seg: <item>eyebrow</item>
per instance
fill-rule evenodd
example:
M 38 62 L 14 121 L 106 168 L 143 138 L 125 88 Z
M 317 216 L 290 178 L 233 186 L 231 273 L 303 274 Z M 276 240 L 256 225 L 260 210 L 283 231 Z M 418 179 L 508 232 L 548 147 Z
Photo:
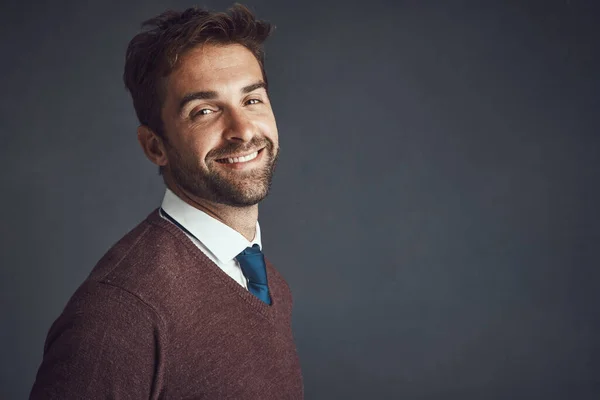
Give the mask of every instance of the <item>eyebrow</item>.
M 179 111 L 182 112 L 186 104 L 194 100 L 210 100 L 214 99 L 218 97 L 218 93 L 215 91 L 199 91 L 201 92 L 196 92 L 185 95 L 181 101 L 179 107 Z M 260 81 L 253 84 L 246 86 L 241 89 L 241 93 L 246 94 L 254 91 L 258 89 L 263 88 L 267 91 L 267 85 L 264 81 Z

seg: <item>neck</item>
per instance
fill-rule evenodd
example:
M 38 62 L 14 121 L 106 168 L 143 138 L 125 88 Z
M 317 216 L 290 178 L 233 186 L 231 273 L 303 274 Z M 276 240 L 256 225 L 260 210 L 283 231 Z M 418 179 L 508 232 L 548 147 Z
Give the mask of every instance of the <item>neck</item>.
M 250 242 L 254 239 L 256 232 L 256 224 L 258 217 L 258 205 L 243 207 L 235 207 L 223 204 L 212 202 L 202 198 L 193 195 L 174 183 L 169 179 L 165 183 L 171 191 L 188 204 L 204 212 L 227 225 L 241 234 Z

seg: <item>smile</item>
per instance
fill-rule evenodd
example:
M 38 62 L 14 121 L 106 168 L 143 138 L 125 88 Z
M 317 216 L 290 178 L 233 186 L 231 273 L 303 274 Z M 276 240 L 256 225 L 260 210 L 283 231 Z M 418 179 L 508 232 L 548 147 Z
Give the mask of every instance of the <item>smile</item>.
M 232 157 L 228 157 L 216 160 L 218 162 L 228 164 L 242 163 L 250 161 L 256 158 L 262 149 L 243 156 Z

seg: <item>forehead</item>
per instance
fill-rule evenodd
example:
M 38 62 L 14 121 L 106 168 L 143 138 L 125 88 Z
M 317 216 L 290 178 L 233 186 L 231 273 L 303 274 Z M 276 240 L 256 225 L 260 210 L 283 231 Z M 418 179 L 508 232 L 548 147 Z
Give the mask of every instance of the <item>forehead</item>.
M 181 57 L 176 67 L 169 76 L 166 83 L 167 94 L 178 96 L 191 91 L 204 90 L 210 90 L 217 91 L 224 90 L 232 86 L 241 87 L 249 83 L 253 83 L 262 79 L 262 72 L 258 61 L 252 52 L 243 46 L 238 44 L 219 45 L 215 44 L 206 44 L 190 50 Z

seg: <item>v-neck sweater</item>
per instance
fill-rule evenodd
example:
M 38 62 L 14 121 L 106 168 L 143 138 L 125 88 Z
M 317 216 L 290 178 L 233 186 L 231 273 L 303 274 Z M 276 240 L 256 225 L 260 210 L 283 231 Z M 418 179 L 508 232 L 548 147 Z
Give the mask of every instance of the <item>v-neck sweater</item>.
M 292 296 L 287 283 L 269 261 L 265 258 L 272 305 L 267 305 L 237 283 L 208 258 L 178 227 L 162 218 L 156 209 L 141 223 L 119 241 L 105 254 L 75 293 L 49 331 L 44 348 L 44 355 L 30 398 L 35 399 L 49 398 L 180 399 L 303 399 L 303 385 L 299 361 L 291 329 Z

